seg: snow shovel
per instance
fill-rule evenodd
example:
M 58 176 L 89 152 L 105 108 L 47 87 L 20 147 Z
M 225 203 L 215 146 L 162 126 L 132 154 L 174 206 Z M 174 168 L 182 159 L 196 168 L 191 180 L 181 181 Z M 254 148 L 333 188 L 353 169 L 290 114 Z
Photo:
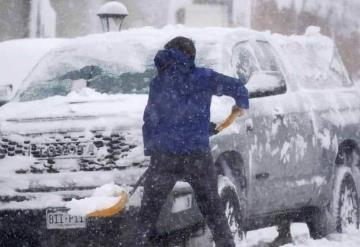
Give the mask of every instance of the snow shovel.
M 217 127 L 216 126 L 216 130 L 218 133 L 229 127 L 236 119 L 238 117 L 243 113 L 240 111 L 234 111 L 225 119 L 226 120 L 222 123 Z
M 149 167 L 141 176 L 137 181 L 132 189 L 129 193 L 124 192 L 120 192 L 119 199 L 116 204 L 108 208 L 95 211 L 88 214 L 87 213 L 87 217 L 110 217 L 115 215 L 121 213 L 124 209 L 128 200 L 135 192 L 140 185 L 142 183 L 149 172 Z
M 121 213 L 124 209 L 128 200 L 135 192 L 140 185 L 144 180 L 149 172 L 149 167 L 141 176 L 136 183 L 131 191 L 127 194 L 126 192 L 122 192 L 119 197 L 119 199 L 117 203 L 109 208 L 104 209 L 95 211 L 88 214 L 87 213 L 87 217 L 110 217 L 117 214 Z M 237 111 L 233 112 L 226 118 L 224 122 L 219 125 L 216 129 L 217 133 L 218 133 L 230 126 L 236 119 L 241 113 L 240 111 Z

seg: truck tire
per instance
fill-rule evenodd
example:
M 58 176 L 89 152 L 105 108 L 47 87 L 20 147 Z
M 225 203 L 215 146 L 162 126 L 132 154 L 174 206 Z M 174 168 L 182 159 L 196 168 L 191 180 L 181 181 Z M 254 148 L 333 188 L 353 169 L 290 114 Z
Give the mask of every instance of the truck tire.
M 307 223 L 311 237 L 315 239 L 321 238 L 331 233 L 336 232 L 340 233 L 350 231 L 350 230 L 359 228 L 359 199 L 355 184 L 349 167 L 337 167 L 336 177 L 333 190 L 333 195 L 330 203 L 327 207 L 314 212 L 312 214 L 311 218 Z
M 234 239 L 236 243 L 239 243 L 243 238 L 244 234 L 243 230 L 241 226 L 242 222 L 242 215 L 241 208 L 238 196 L 234 189 L 234 188 L 229 186 L 222 189 L 221 194 L 220 192 L 220 197 L 223 203 L 225 214 L 228 220 L 228 223 Z
M 339 194 L 337 205 L 336 220 L 336 231 L 340 233 L 347 232 L 352 230 L 359 229 L 359 201 L 358 194 L 353 178 L 349 173 L 344 178 L 341 184 Z

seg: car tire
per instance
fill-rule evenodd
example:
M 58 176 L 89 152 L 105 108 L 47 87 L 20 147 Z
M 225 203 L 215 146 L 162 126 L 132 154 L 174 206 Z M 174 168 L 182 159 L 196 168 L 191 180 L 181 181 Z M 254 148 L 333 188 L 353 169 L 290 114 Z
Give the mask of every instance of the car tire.
M 346 232 L 352 229 L 359 229 L 359 215 L 360 211 L 359 206 L 359 198 L 355 183 L 351 174 L 351 169 L 347 167 L 337 168 L 336 177 L 333 190 L 333 194 L 331 202 L 329 206 L 323 209 L 313 212 L 310 219 L 307 223 L 311 237 L 315 239 L 321 238 L 331 233 L 336 232 L 341 233 Z
M 359 229 L 359 201 L 358 194 L 355 183 L 352 176 L 348 173 L 344 178 L 341 184 L 339 194 L 337 205 L 336 220 L 336 231 L 340 233 Z
M 236 243 L 240 242 L 244 237 L 244 232 L 242 226 L 242 217 L 243 217 L 240 203 L 239 198 L 236 192 L 233 187 L 228 186 L 228 187 L 223 188 L 220 193 L 220 197 L 223 204 L 224 209 L 227 220 L 230 227 L 231 232 Z

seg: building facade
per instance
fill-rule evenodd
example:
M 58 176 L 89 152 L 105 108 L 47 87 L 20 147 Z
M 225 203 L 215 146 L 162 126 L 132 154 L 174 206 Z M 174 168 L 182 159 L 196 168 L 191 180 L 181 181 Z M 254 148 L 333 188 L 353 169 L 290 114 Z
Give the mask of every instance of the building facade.
M 101 32 L 101 27 L 99 19 L 96 14 L 99 8 L 109 0 L 2 0 L 0 3 L 0 41 L 17 38 L 34 37 L 74 37 L 94 33 Z M 169 24 L 183 24 L 187 26 L 194 26 L 198 27 L 211 26 L 250 26 L 250 18 L 251 0 L 119 0 L 128 7 L 130 15 L 125 19 L 124 28 L 148 26 L 162 27 Z
M 29 28 L 28 28 L 30 8 L 30 1 L 18 0 L 0 0 L 0 41 L 18 38 L 25 38 L 29 36 Z

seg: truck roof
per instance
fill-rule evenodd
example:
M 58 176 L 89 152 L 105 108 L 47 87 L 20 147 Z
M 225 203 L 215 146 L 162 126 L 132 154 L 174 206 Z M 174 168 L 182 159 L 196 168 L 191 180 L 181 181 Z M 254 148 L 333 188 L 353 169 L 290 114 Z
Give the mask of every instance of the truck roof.
M 320 29 L 311 26 L 304 35 L 297 35 L 288 36 L 272 33 L 268 31 L 263 32 L 242 28 L 221 28 L 217 27 L 201 28 L 189 28 L 182 26 L 168 26 L 160 29 L 149 27 L 137 28 L 116 32 L 89 35 L 68 40 L 48 53 L 35 69 L 28 79 L 31 81 L 47 72 L 56 70 L 53 66 L 68 66 L 77 69 L 86 65 L 96 65 L 105 62 L 111 66 L 117 67 L 116 72 L 122 71 L 131 72 L 143 72 L 153 62 L 153 58 L 158 50 L 162 48 L 166 42 L 177 36 L 185 36 L 194 40 L 197 48 L 197 64 L 211 68 L 221 73 L 231 76 L 235 76 L 235 69 L 230 64 L 234 45 L 240 41 L 249 40 L 265 40 L 271 43 L 276 50 L 284 65 L 288 74 L 305 81 L 327 72 L 334 55 L 334 42 L 330 38 L 320 34 Z

